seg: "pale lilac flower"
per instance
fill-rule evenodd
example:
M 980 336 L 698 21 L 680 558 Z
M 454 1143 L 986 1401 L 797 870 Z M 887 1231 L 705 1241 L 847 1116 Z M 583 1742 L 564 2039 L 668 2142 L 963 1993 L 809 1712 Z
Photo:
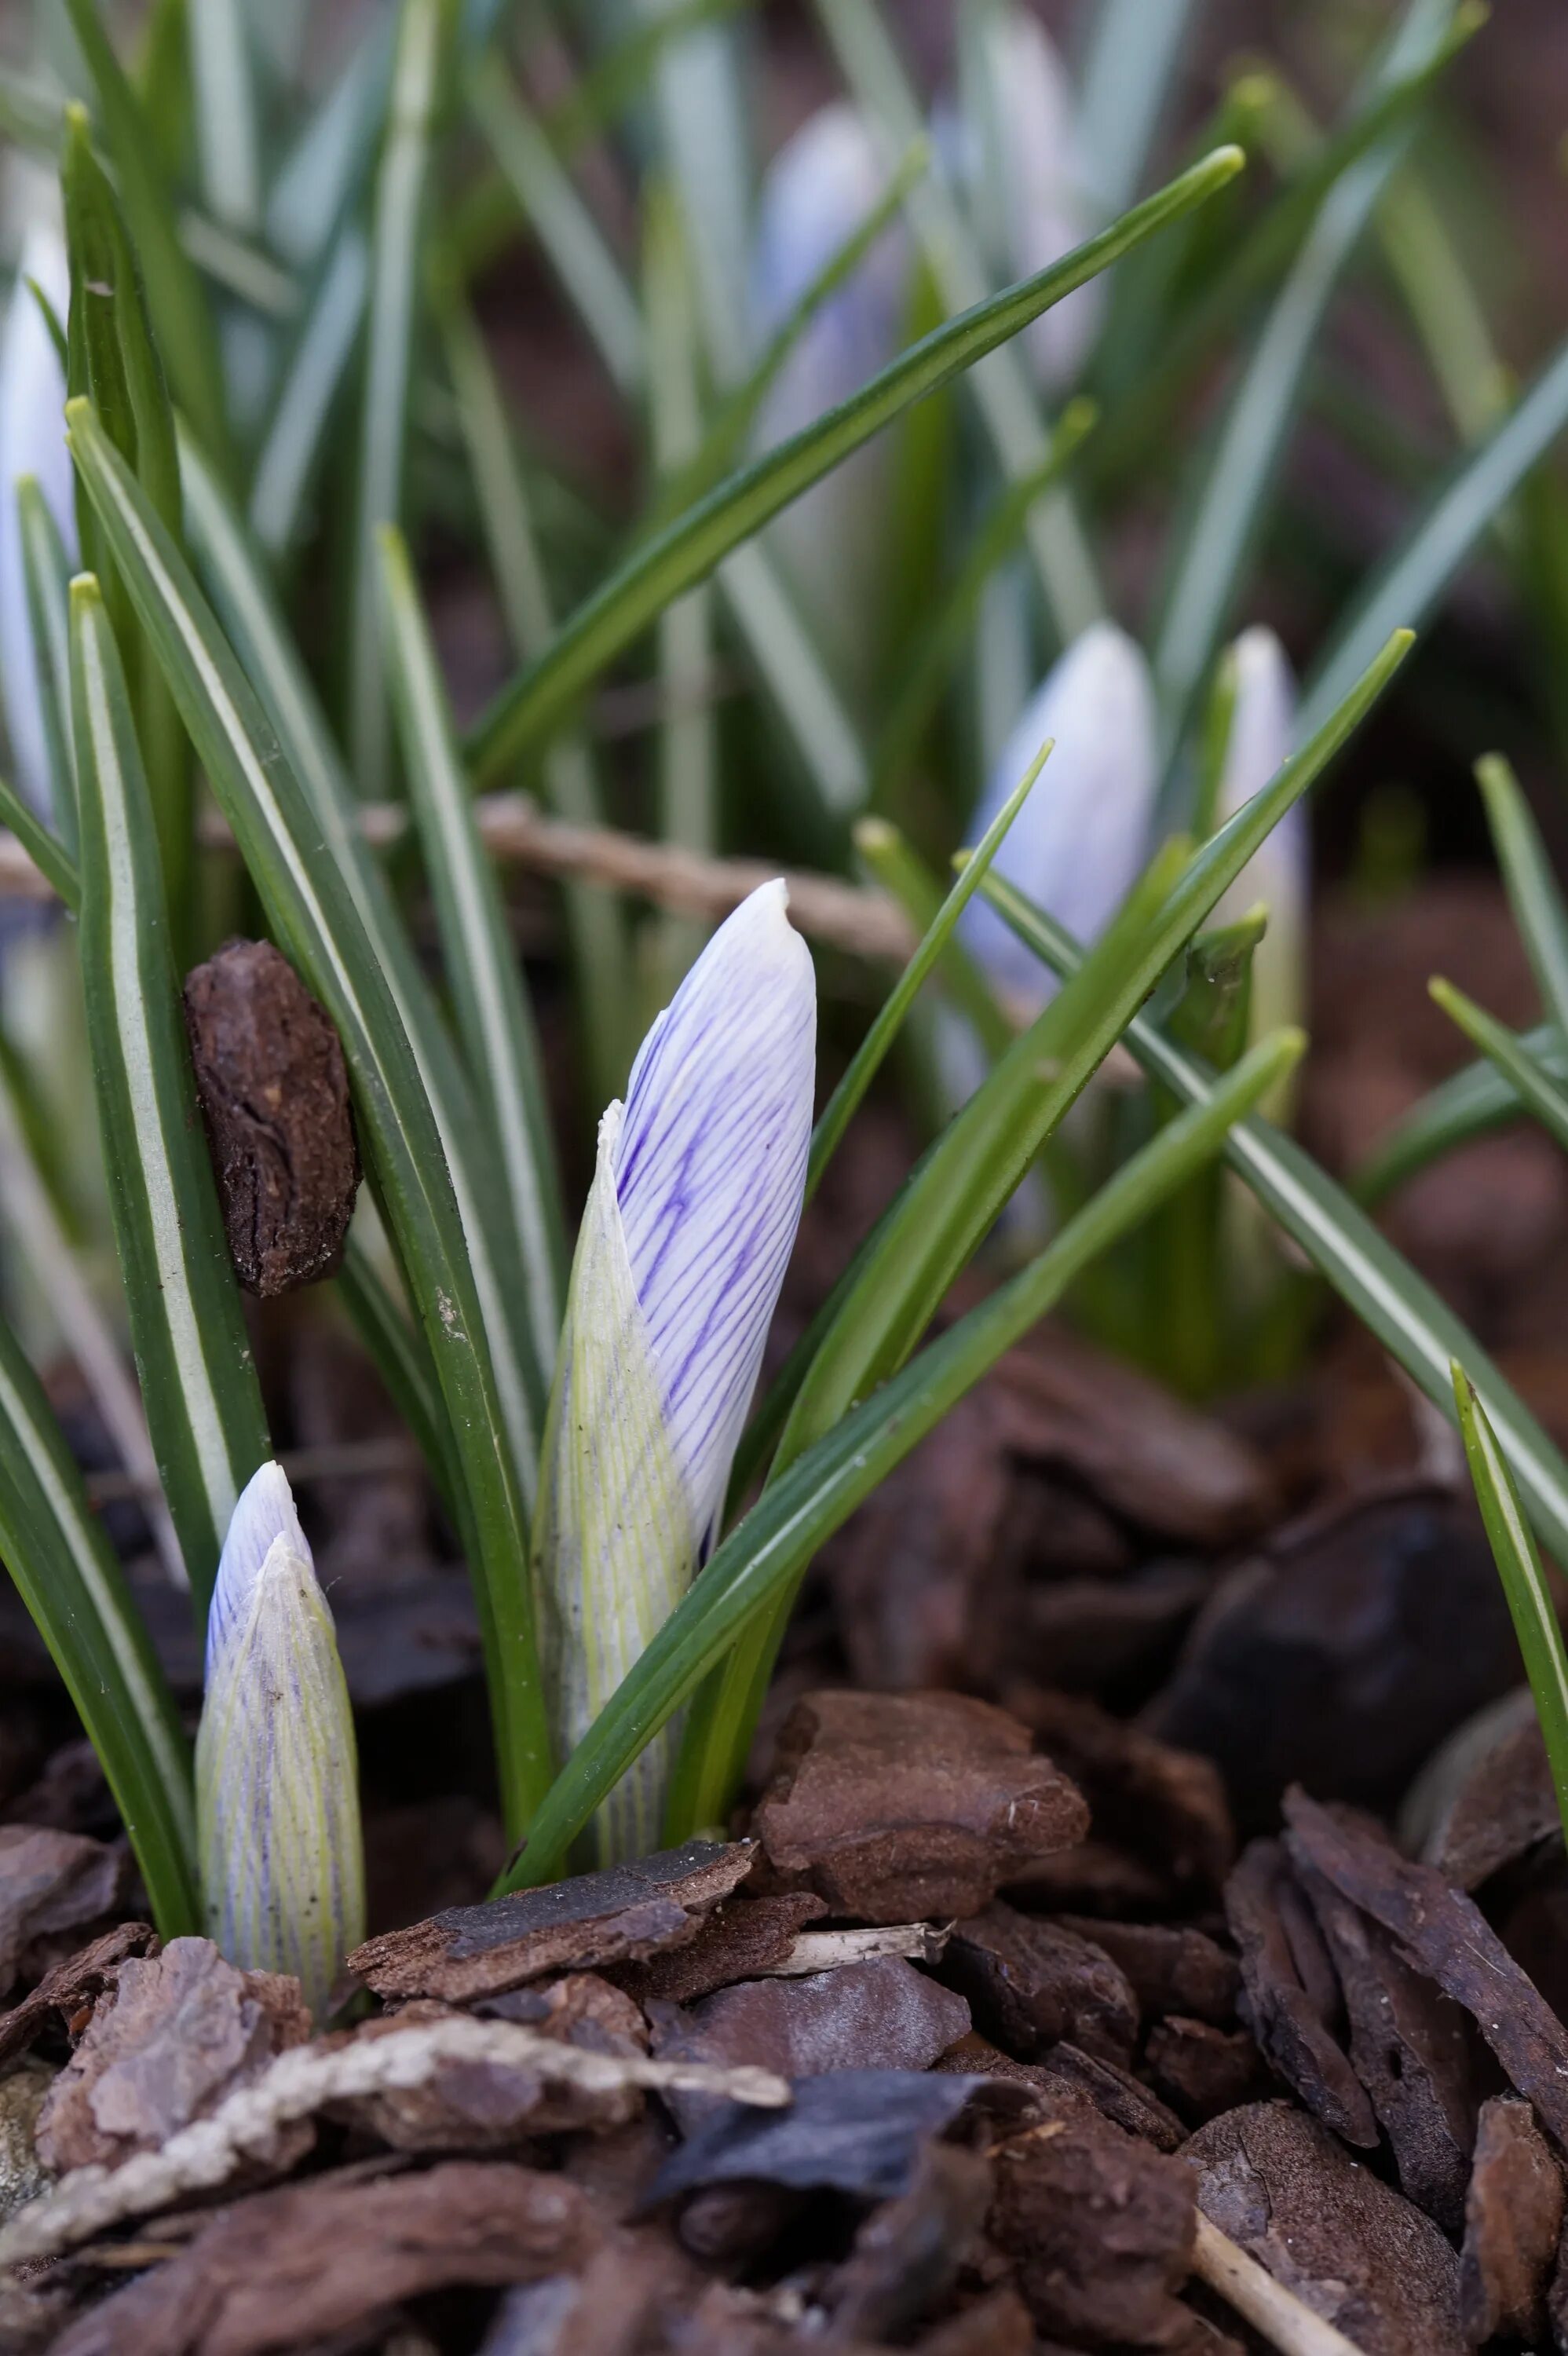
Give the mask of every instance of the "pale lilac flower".
M 1310 851 L 1307 803 L 1298 799 L 1275 826 L 1221 900 L 1210 923 L 1232 923 L 1262 902 L 1268 907 L 1268 927 L 1253 960 L 1252 1025 L 1254 1034 L 1300 1018 L 1305 998 L 1306 937 L 1309 899 Z M 1275 635 L 1265 627 L 1253 626 L 1238 637 L 1230 652 L 1233 688 L 1232 712 L 1215 815 L 1216 827 L 1227 820 L 1268 783 L 1295 748 L 1296 688 L 1287 657 Z
M 196 1750 L 198 1856 L 208 1933 L 226 1957 L 239 1966 L 295 1975 L 316 2018 L 323 2016 L 345 1954 L 365 1935 L 364 1869 L 353 1724 L 332 1621 L 283 1468 L 270 1462 L 255 1473 L 235 1506 L 220 1558 L 208 1623 L 205 1699 Z
M 0 341 L 0 691 L 16 786 L 32 807 L 46 817 L 52 807 L 49 762 L 27 603 L 16 495 L 18 479 L 35 477 L 72 558 L 77 546 L 71 470 L 62 418 L 67 388 L 54 341 L 28 280 L 36 281 L 63 321 L 69 297 L 69 270 L 63 240 L 52 226 L 35 223 L 27 233 Z
M 717 1536 L 730 1472 L 800 1215 L 812 1120 L 816 1016 L 810 955 L 786 918 L 784 884 L 763 885 L 720 926 L 644 1041 L 623 1105 L 612 1104 L 601 1123 L 597 1170 L 579 1237 L 555 1385 L 533 1553 L 541 1647 L 560 1751 L 571 1749 L 679 1600 Z M 669 1757 L 667 1730 L 630 1772 L 599 1819 L 600 1850 L 608 1860 L 655 1843 Z
M 967 835 L 977 840 L 1029 769 L 1048 738 L 1055 746 L 997 853 L 994 870 L 1086 944 L 1096 938 L 1117 910 L 1147 859 L 1157 779 L 1154 693 L 1147 660 L 1135 642 L 1115 625 L 1098 622 L 1080 636 L 1055 664 L 1024 710 L 996 765 Z M 961 937 L 1010 1010 L 1023 1019 L 1036 1012 L 1054 991 L 1048 971 L 979 894 L 960 919 Z

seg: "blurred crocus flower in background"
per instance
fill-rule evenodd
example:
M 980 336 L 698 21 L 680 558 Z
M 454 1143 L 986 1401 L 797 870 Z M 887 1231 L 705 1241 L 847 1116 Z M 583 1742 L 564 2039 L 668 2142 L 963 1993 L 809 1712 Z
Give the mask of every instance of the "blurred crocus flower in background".
M 19 478 L 34 477 L 73 560 L 77 542 L 71 473 L 63 422 L 66 383 L 58 350 L 29 280 L 40 288 L 63 323 L 69 299 L 69 273 L 63 239 L 54 226 L 36 221 L 27 231 L 0 340 L 0 694 L 16 787 L 42 816 L 51 809 L 50 769 L 27 601 L 16 488 Z
M 208 1622 L 205 1698 L 196 1750 L 198 1853 L 208 1933 L 226 1957 L 241 1967 L 295 1975 L 317 2019 L 323 2016 L 345 1954 L 365 1936 L 364 1870 L 354 1730 L 331 1617 L 283 1469 L 271 1462 L 256 1472 L 235 1506 L 222 1552 Z
M 868 218 L 886 191 L 889 177 L 869 128 L 851 104 L 835 102 L 813 114 L 773 156 L 761 187 L 752 269 L 753 323 L 759 345 L 775 333 L 818 275 Z M 877 587 L 877 565 L 886 541 L 878 514 L 889 485 L 890 440 L 885 435 L 866 445 L 786 509 L 771 528 L 771 536 L 825 643 L 853 671 L 867 642 L 866 600 Z M 764 449 L 783 441 L 855 392 L 893 358 L 903 339 L 911 262 L 908 235 L 896 221 L 878 238 L 857 269 L 816 313 L 780 370 L 758 418 L 758 444 Z
M 580 1231 L 552 1400 L 533 1552 L 542 1660 L 559 1753 L 565 1756 L 680 1600 L 717 1535 L 731 1465 L 800 1215 L 814 1106 L 816 989 L 809 952 L 788 921 L 784 883 L 761 886 L 720 927 L 643 1042 L 623 1104 L 612 1103 L 601 1123 L 596 1173 Z M 629 1771 L 596 1823 L 603 1862 L 642 1853 L 656 1844 L 674 1731 L 667 1729 Z
M 1115 913 L 1147 860 L 1157 782 L 1154 689 L 1146 658 L 1134 641 L 1113 623 L 1096 623 L 1080 636 L 1057 661 L 1021 713 L 992 771 L 983 799 L 966 832 L 977 841 L 1030 768 L 1048 738 L 1055 747 L 996 855 L 994 870 L 1085 943 L 1094 940 Z M 1045 968 L 979 895 L 960 918 L 960 936 L 1009 1012 L 1023 1020 L 1038 1012 L 1056 988 Z
M 1267 905 L 1267 929 L 1253 958 L 1250 1027 L 1253 1037 L 1281 1023 L 1298 1022 L 1304 1011 L 1310 865 L 1307 802 L 1299 799 L 1277 824 L 1219 903 L 1211 922 L 1217 925 L 1236 921 L 1260 903 Z M 1287 657 L 1274 632 L 1256 626 L 1242 634 L 1230 650 L 1232 711 L 1214 814 L 1215 826 L 1221 825 L 1267 784 L 1295 748 L 1296 685 Z

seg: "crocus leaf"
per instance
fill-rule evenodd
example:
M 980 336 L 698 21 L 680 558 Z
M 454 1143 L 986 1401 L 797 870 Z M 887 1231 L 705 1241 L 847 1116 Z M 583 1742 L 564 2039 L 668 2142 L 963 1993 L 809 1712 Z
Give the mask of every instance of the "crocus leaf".
M 58 837 L 68 853 L 74 854 L 77 830 L 76 794 L 70 713 L 69 591 L 73 568 L 56 519 L 37 478 L 26 476 L 15 486 L 35 673 L 50 786 L 49 806 Z
M 446 1409 L 423 1336 L 410 1322 L 358 1237 L 351 1230 L 336 1282 L 339 1297 L 399 1415 L 414 1436 L 452 1520 L 458 1522 L 462 1480 L 454 1457 Z
M 569 1760 L 539 1813 L 528 1846 L 498 1887 L 537 1886 L 555 1874 L 569 1846 L 621 1775 L 757 1616 L 767 1614 L 797 1582 L 813 1553 L 975 1383 L 1056 1302 L 1079 1272 L 1217 1150 L 1229 1126 L 1302 1050 L 1298 1033 L 1260 1046 L 1215 1090 L 1212 1101 L 1173 1122 L 1115 1177 L 1019 1277 L 965 1318 L 795 1462 L 727 1537 Z M 676 1796 L 681 1821 L 707 1822 L 722 1815 L 728 1792 L 693 1781 Z
M 230 1513 L 242 1486 L 271 1446 L 194 1087 L 151 808 L 114 637 L 95 581 L 83 575 L 71 589 L 72 683 L 80 788 L 80 959 L 111 1206 L 149 1430 L 198 1609 L 204 1612 Z
M 1489 755 L 1477 764 L 1477 774 L 1509 904 L 1548 1016 L 1561 1031 L 1568 1029 L 1568 916 L 1540 833 L 1510 766 L 1499 755 Z
M 1524 1042 L 1461 991 L 1438 977 L 1428 984 L 1432 997 L 1497 1069 L 1525 1109 L 1541 1120 L 1559 1144 L 1568 1148 L 1568 1090 L 1530 1051 Z
M 300 787 L 267 716 L 179 554 L 86 402 L 72 402 L 66 412 L 72 449 L 144 626 L 150 633 L 216 798 L 233 830 L 278 942 L 336 1024 L 349 1074 L 359 1133 L 437 1369 L 464 1482 L 463 1537 L 475 1577 L 507 1818 L 519 1831 L 548 1779 L 549 1746 L 527 1598 L 517 1575 L 527 1547 L 522 1472 L 514 1459 L 468 1250 L 432 1105 L 393 994 L 345 870 L 323 854 L 323 823 Z
M 1239 151 L 1222 148 L 1052 267 L 942 327 L 917 343 L 855 397 L 730 479 L 631 557 L 570 619 L 549 646 L 502 693 L 478 724 L 468 749 L 476 776 L 483 784 L 549 730 L 603 668 L 672 601 L 899 413 L 992 351 L 1059 299 L 1234 177 L 1243 163 Z
M 190 1762 L 176 1708 L 123 1575 L 40 1385 L 9 1330 L 0 1322 L 0 1556 L 64 1680 L 110 1785 L 138 1864 L 160 1933 L 165 1938 L 192 1933 L 200 1928 Z
M 1458 1421 L 1476 1497 L 1509 1609 L 1535 1704 L 1564 1831 L 1568 1841 L 1568 1658 L 1555 1605 L 1503 1451 L 1475 1387 L 1456 1359 L 1451 1372 Z
M 74 859 L 7 782 L 0 778 L 0 821 L 11 829 L 65 905 L 74 913 L 80 903 L 80 876 Z
M 1521 1117 L 1522 1108 L 1518 1091 L 1496 1066 L 1484 1060 L 1465 1066 L 1420 1099 L 1379 1144 L 1355 1174 L 1352 1192 L 1362 1205 L 1372 1207 L 1424 1169 L 1471 1141 Z M 1543 1024 L 1520 1036 L 1519 1044 L 1559 1084 L 1568 1084 L 1568 1044 L 1554 1025 Z
M 302 526 L 307 497 L 320 465 L 327 429 L 358 337 L 368 286 L 368 253 L 362 230 L 352 220 L 339 233 L 321 271 L 315 291 L 301 320 L 293 348 L 282 370 L 278 391 L 253 469 L 248 509 L 251 526 L 263 548 L 276 559 L 292 546 Z

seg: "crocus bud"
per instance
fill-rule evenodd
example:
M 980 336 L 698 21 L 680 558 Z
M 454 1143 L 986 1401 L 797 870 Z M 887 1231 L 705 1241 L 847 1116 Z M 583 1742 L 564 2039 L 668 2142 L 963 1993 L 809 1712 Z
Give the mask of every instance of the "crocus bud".
M 773 336 L 824 268 L 866 219 L 886 190 L 888 177 L 872 134 L 853 106 L 836 102 L 811 116 L 774 156 L 761 188 L 752 273 L 753 309 L 759 339 Z M 885 230 L 849 277 L 817 310 L 778 373 L 759 417 L 758 440 L 763 449 L 783 441 L 854 393 L 892 359 L 902 338 L 910 266 L 908 236 L 896 221 Z M 865 601 L 876 587 L 876 564 L 885 539 L 877 527 L 891 462 L 884 436 L 856 453 L 783 512 L 770 534 L 825 643 L 853 666 L 867 638 Z
M 344 1955 L 365 1936 L 364 1869 L 353 1724 L 332 1621 L 282 1467 L 271 1462 L 256 1472 L 235 1506 L 220 1558 L 208 1623 L 205 1699 L 196 1750 L 198 1853 L 208 1933 L 224 1955 L 239 1966 L 295 1975 L 315 2016 L 323 2016 Z
M 541 1654 L 561 1754 L 577 1741 L 682 1596 L 717 1534 L 731 1469 L 801 1211 L 814 1099 L 816 1001 L 810 955 L 787 921 L 784 884 L 762 885 L 720 927 L 642 1044 L 623 1105 L 612 1103 L 600 1126 L 596 1172 L 580 1231 L 553 1394 L 532 1555 Z M 672 1730 L 643 1752 L 599 1816 L 596 1834 L 605 1863 L 639 1854 L 657 1842 Z
M 1154 694 L 1147 660 L 1130 637 L 1111 623 L 1096 623 L 1080 636 L 1055 664 L 1023 712 L 998 759 L 967 835 L 976 841 L 1030 768 L 1048 738 L 1055 747 L 997 852 L 994 870 L 1085 943 L 1095 939 L 1116 911 L 1146 862 L 1157 780 Z M 960 918 L 961 936 L 1008 1009 L 1023 1019 L 1038 1012 L 1055 988 L 1042 965 L 979 894 Z
M 997 273 L 1005 279 L 1032 276 L 1092 235 L 1096 217 L 1080 160 L 1074 89 L 1057 49 L 1035 16 L 1019 5 L 987 10 L 978 22 L 965 96 L 965 130 L 958 148 Z M 1024 331 L 1023 342 L 1039 381 L 1049 391 L 1057 391 L 1075 380 L 1098 326 L 1104 301 L 1103 283 L 1091 281 L 1044 313 Z
M 1262 901 L 1268 908 L 1267 930 L 1252 960 L 1252 1027 L 1253 1035 L 1299 1019 L 1305 1003 L 1306 938 L 1309 893 L 1309 838 L 1306 803 L 1299 799 L 1274 829 L 1218 904 L 1211 923 L 1233 922 Z M 1274 632 L 1256 626 L 1241 634 L 1229 653 L 1233 693 L 1231 723 L 1217 798 L 1216 825 L 1228 819 L 1268 783 L 1294 749 L 1296 689 L 1288 659 Z
M 29 280 L 36 282 L 63 320 L 69 297 L 69 273 L 64 245 L 57 229 L 36 224 L 27 231 L 0 340 L 0 690 L 16 787 L 39 813 L 47 816 L 52 804 L 48 755 L 28 610 L 16 498 L 16 482 L 28 475 L 36 477 L 69 553 L 75 554 L 76 530 L 70 465 L 64 430 L 65 379 L 54 341 Z

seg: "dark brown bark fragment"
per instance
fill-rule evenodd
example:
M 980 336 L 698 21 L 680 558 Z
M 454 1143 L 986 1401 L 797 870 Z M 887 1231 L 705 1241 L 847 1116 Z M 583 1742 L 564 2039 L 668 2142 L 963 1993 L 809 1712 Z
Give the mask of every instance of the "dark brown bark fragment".
M 1534 2120 L 1530 2105 L 1510 2097 L 1493 2097 L 1481 2106 L 1471 2177 L 1466 2200 L 1460 2282 L 1462 2314 L 1467 2339 L 1477 2347 L 1495 2337 L 1516 2338 L 1532 2346 L 1544 2340 L 1547 2329 L 1546 2298 L 1563 2225 L 1565 2199 L 1563 2175 Z

